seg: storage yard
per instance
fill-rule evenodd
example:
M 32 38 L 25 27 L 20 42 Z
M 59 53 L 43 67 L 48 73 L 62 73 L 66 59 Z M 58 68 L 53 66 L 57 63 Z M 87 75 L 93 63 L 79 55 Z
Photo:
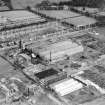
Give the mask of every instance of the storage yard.
M 52 88 L 58 93 L 62 96 L 64 96 L 73 92 L 74 91 L 81 89 L 83 87 L 81 83 L 79 83 L 76 81 L 72 79 L 67 79 L 69 80 L 65 79 L 67 80 L 60 81 L 54 84 L 50 85 L 51 89 Z

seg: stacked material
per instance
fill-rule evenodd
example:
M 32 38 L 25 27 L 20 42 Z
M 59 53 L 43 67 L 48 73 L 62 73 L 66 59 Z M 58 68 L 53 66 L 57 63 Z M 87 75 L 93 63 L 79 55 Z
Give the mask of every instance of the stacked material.
M 63 81 L 60 83 L 53 85 L 53 89 L 58 93 L 60 93 L 61 96 L 64 96 L 68 94 L 77 90 L 81 89 L 83 86 L 81 83 L 79 83 L 76 81 L 72 79 L 68 79 L 64 81 Z
M 65 55 L 69 56 L 73 55 L 77 53 L 79 53 L 83 51 L 83 47 L 76 44 L 77 43 L 73 43 L 70 41 L 62 41 L 64 42 L 59 42 L 54 44 L 49 47 L 45 48 L 47 49 L 43 51 L 39 51 L 41 52 L 39 53 L 47 59 L 50 59 L 51 56 L 52 63 L 55 59 L 56 60 L 63 58 Z

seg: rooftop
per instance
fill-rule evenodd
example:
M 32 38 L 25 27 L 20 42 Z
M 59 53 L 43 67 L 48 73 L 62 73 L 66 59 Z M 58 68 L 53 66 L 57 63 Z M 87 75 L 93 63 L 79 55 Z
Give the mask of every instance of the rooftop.
M 17 11 L 13 10 L 15 11 L 10 11 L 0 12 L 0 15 L 3 19 L 3 17 L 6 18 L 10 19 L 10 20 L 23 19 L 31 18 L 40 19 L 41 17 L 32 13 L 25 10 L 15 10 Z
M 62 19 L 61 20 L 74 25 L 77 26 L 84 25 L 82 26 L 92 24 L 96 23 L 96 20 L 92 18 L 84 16 L 80 14 L 67 10 L 50 10 L 52 11 L 47 10 L 44 10 L 40 11 L 40 12 L 50 17 L 58 19 Z
M 78 17 L 65 19 L 65 21 L 76 26 L 86 26 L 87 25 L 96 23 L 96 20 L 95 19 L 84 16 L 80 16 Z
M 71 11 L 65 10 L 50 10 L 52 11 L 46 10 L 41 10 L 43 11 L 38 11 L 40 12 L 47 15 L 48 16 L 59 19 L 62 19 L 72 17 L 80 16 L 81 14 L 76 13 Z

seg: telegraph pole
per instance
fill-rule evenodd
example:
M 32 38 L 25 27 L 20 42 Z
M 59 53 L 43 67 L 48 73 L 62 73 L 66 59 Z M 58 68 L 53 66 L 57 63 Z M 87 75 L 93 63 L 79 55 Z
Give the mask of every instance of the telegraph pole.
M 51 50 L 50 52 L 50 64 L 52 60 L 51 54 Z

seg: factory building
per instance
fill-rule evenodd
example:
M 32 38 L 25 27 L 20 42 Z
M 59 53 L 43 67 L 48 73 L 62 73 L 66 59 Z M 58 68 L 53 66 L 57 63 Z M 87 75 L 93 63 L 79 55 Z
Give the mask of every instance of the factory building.
M 71 40 L 66 40 L 68 41 L 64 41 L 53 44 L 47 47 L 46 50 L 43 50 L 39 52 L 41 56 L 44 56 L 47 60 L 51 60 L 52 63 L 60 60 L 65 58 L 65 56 L 69 56 L 74 55 L 78 53 L 83 52 L 83 46 L 77 44 L 72 42 Z
M 26 24 L 31 23 L 35 23 L 39 21 L 45 21 L 45 19 L 44 19 L 39 16 L 25 10 L 13 10 L 15 11 L 10 11 L 0 12 L 0 16 L 2 16 L 0 18 L 4 20 L 5 20 L 4 23 L 5 26 L 13 25 L 14 24 L 15 25 L 20 24 L 21 25 L 23 23 L 28 23 Z M 0 23 L 2 23 L 1 20 Z
M 23 43 L 26 43 L 27 41 L 27 44 L 34 41 L 44 38 L 46 36 L 50 36 L 55 33 L 57 33 L 57 31 L 63 31 L 61 30 L 65 28 L 59 23 L 55 22 L 49 22 L 45 19 L 37 15 L 24 10 L 18 10 L 16 11 L 12 11 L 0 12 L 1 18 L 1 20 L 4 19 L 2 20 L 4 21 L 0 21 L 1 22 L 0 27 L 1 28 L 0 35 L 1 33 L 0 37 L 0 41 L 1 43 L 0 48 L 8 47 L 11 48 L 11 42 L 13 42 L 12 46 L 13 46 L 17 45 L 20 39 L 22 39 Z
M 68 23 L 73 25 L 75 29 L 80 30 L 89 28 L 96 27 L 96 25 L 97 21 L 94 19 L 89 17 L 83 16 L 77 16 L 79 17 L 65 19 L 64 21 Z
M 66 78 L 67 78 L 67 73 L 65 72 L 61 72 L 58 70 L 56 70 L 52 68 L 51 68 L 47 70 L 46 70 L 36 73 L 35 72 L 35 77 L 36 77 L 41 81 L 39 82 L 43 85 L 47 85 L 51 84 L 60 80 L 62 80 Z
M 17 54 L 16 59 L 17 63 L 20 65 L 28 66 L 29 65 L 31 61 L 31 57 L 26 54 L 22 53 L 18 55 Z
M 41 11 L 41 13 L 46 15 L 47 16 L 54 18 L 55 18 L 66 24 L 66 23 L 73 27 L 73 28 L 77 30 L 81 30 L 94 27 L 96 26 L 97 21 L 94 19 L 93 18 L 84 16 L 78 13 L 73 12 L 68 10 L 56 10 L 58 11 L 54 10 L 50 11 L 46 10 L 42 10 L 44 11 Z
M 56 91 L 56 92 L 62 96 L 64 96 L 73 92 L 82 88 L 84 86 L 82 84 L 73 79 L 64 79 L 66 80 L 59 81 L 55 83 L 50 85 L 50 87 Z

